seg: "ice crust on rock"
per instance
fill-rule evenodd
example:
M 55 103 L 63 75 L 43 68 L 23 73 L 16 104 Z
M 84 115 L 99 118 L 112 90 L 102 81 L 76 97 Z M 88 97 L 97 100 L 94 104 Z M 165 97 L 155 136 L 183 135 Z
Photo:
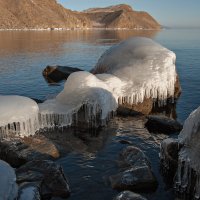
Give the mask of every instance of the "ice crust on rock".
M 130 39 L 113 47 L 102 55 L 93 71 L 94 75 L 88 72 L 76 72 L 71 74 L 65 84 L 64 90 L 54 99 L 48 100 L 42 104 L 39 105 L 42 122 L 42 127 L 50 127 L 55 124 L 61 125 L 71 125 L 73 120 L 73 114 L 77 113 L 81 106 L 87 105 L 87 113 L 91 113 L 88 115 L 96 115 L 96 113 L 101 112 L 101 119 L 103 122 L 107 118 L 109 118 L 109 114 L 117 109 L 118 105 L 123 103 L 136 104 L 140 102 L 143 102 L 144 98 L 150 98 L 157 99 L 161 102 L 164 102 L 169 96 L 173 98 L 176 78 L 177 75 L 175 65 L 176 56 L 173 52 L 163 47 L 150 39 L 137 37 L 137 38 Z
M 117 109 L 117 95 L 114 94 L 117 93 L 118 89 L 114 84 L 115 77 L 111 75 L 100 75 L 101 80 L 96 76 L 88 72 L 76 72 L 71 74 L 65 83 L 63 91 L 57 95 L 55 99 L 48 100 L 41 104 L 39 104 L 41 123 L 42 128 L 55 126 L 53 125 L 57 124 L 59 126 L 70 126 L 73 121 L 73 117 L 79 110 L 83 105 L 86 105 L 87 114 L 90 116 L 95 116 L 99 111 L 101 114 L 101 119 L 103 123 L 108 117 L 111 113 Z
M 123 86 L 121 96 L 119 97 L 120 103 L 136 104 L 143 101 L 145 97 L 148 98 L 154 98 L 160 100 L 161 102 L 165 101 L 169 97 L 173 98 L 176 79 L 177 74 L 175 65 L 176 55 L 171 51 L 150 39 L 141 37 L 136 37 L 127 40 L 119 44 L 112 47 L 105 52 L 99 60 L 96 66 L 92 71 L 94 74 L 105 73 L 111 74 L 117 77 L 122 81 L 127 83 Z
M 9 133 L 12 133 L 17 134 L 23 136 L 27 136 L 35 134 L 35 133 L 39 128 L 38 114 L 39 110 L 37 103 L 31 99 L 26 97 L 18 96 L 6 96 L 0 95 L 0 138 L 3 137 L 7 137 Z
M 77 112 L 83 107 L 87 120 L 97 121 L 96 116 L 100 116 L 101 124 L 104 125 L 107 120 L 111 117 L 113 112 L 115 112 L 119 104 L 127 103 L 131 105 L 141 102 L 146 98 L 158 99 L 162 104 L 169 97 L 173 98 L 174 94 L 176 75 L 175 61 L 176 57 L 174 53 L 160 45 L 150 39 L 145 38 L 135 37 L 119 44 L 111 48 L 102 55 L 92 73 L 82 71 L 72 73 L 68 78 L 65 84 L 63 91 L 53 99 L 48 100 L 43 103 L 39 104 L 39 111 L 36 103 L 28 98 L 16 96 L 0 96 L 0 135 L 7 134 L 8 130 L 13 130 L 22 135 L 28 135 L 33 134 L 40 128 L 50 128 L 56 126 L 71 126 L 78 117 Z M 95 122 L 92 126 L 97 124 Z
M 192 112 L 186 120 L 184 124 L 183 129 L 180 134 L 179 137 L 179 141 L 183 146 L 179 152 L 178 167 L 176 178 L 175 186 L 178 191 L 180 192 L 189 193 L 193 192 L 195 200 L 196 199 L 200 199 L 200 144 L 199 146 L 200 140 L 200 107 L 197 108 L 197 109 Z
M 18 194 L 18 187 L 16 183 L 16 177 L 14 169 L 7 163 L 1 160 L 0 161 L 0 199 L 5 200 L 12 200 L 16 199 L 16 198 Z

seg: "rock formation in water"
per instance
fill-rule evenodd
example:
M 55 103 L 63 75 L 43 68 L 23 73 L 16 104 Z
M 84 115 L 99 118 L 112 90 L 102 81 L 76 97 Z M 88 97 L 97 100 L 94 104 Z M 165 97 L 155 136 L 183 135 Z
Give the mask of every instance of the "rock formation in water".
M 79 128 L 97 128 L 106 125 L 107 121 L 113 116 L 119 106 L 131 108 L 136 111 L 148 114 L 151 112 L 154 103 L 158 102 L 161 106 L 166 104 L 168 99 L 172 99 L 177 98 L 176 90 L 177 76 L 175 63 L 176 55 L 171 51 L 158 44 L 150 39 L 146 38 L 136 37 L 123 42 L 111 48 L 102 55 L 92 73 L 84 71 L 73 72 L 68 78 L 65 84 L 63 91 L 58 94 L 54 99 L 49 99 L 38 105 L 32 100 L 26 97 L 12 96 L 0 96 L 0 137 L 6 137 L 10 133 L 26 136 L 33 134 L 40 129 L 71 126 L 76 126 Z M 142 110 L 147 107 L 149 109 Z M 180 84 L 178 88 L 180 91 Z
M 160 29 L 161 27 L 159 23 L 150 15 L 146 12 L 142 12 L 134 11 L 131 6 L 123 4 L 120 5 L 112 6 L 104 8 L 95 8 L 89 9 L 84 11 L 93 23 L 93 26 L 99 28 L 116 28 L 135 29 Z
M 56 0 L 4 0 L 0 0 L 0 29 L 45 29 L 50 28 L 54 29 L 59 28 L 71 29 L 78 28 L 117 28 L 140 29 L 160 29 L 160 25 L 146 12 L 139 12 L 133 11 L 131 7 L 127 5 L 120 5 L 102 9 L 90 9 L 84 12 L 78 12 L 67 9 L 62 6 L 63 5 L 58 4 Z

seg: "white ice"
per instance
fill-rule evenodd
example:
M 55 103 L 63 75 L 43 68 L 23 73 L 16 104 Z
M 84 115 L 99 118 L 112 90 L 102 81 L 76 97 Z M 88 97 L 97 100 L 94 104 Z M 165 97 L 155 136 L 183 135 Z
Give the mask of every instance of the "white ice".
M 125 96 L 126 103 L 134 104 L 139 102 L 143 102 L 144 98 L 155 98 L 162 101 L 174 96 L 174 88 L 177 74 L 175 65 L 176 55 L 171 51 L 150 39 L 146 38 L 139 37 L 135 37 L 127 40 L 119 44 L 114 46 L 104 53 L 98 62 L 96 66 L 92 71 L 96 74 L 102 73 L 106 73 L 114 75 L 126 83 L 122 89 L 121 98 Z
M 20 96 L 4 96 L 0 95 L 0 137 L 6 137 L 10 131 L 11 132 L 24 136 L 35 134 L 35 132 L 39 129 L 38 114 L 39 109 L 37 103 L 29 98 Z
M 101 112 L 101 120 L 104 121 L 107 119 L 108 115 L 117 109 L 117 97 L 114 93 L 115 90 L 117 94 L 117 90 L 116 86 L 112 86 L 112 80 L 115 80 L 115 77 L 110 75 L 102 75 L 100 76 L 104 81 L 101 80 L 96 76 L 88 72 L 84 72 L 76 72 L 70 75 L 65 84 L 63 91 L 54 99 L 48 100 L 41 104 L 39 106 L 41 117 L 42 127 L 49 127 L 54 126 L 55 120 L 59 126 L 67 126 L 71 125 L 74 116 L 83 105 L 87 105 L 87 113 L 91 116 L 96 116 L 97 112 Z
M 16 199 L 16 198 L 18 194 L 18 188 L 16 182 L 16 177 L 14 169 L 7 163 L 1 160 L 0 161 L 0 200 L 12 200 Z

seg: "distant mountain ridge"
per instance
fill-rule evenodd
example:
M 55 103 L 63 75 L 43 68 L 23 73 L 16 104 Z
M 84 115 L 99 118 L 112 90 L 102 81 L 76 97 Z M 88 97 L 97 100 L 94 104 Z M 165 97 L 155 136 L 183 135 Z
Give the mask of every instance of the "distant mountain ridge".
M 105 7 L 107 8 L 92 8 L 84 11 L 90 19 L 91 21 L 96 22 L 96 26 L 107 28 L 118 28 L 137 29 L 160 29 L 161 27 L 159 23 L 150 15 L 146 12 L 142 12 L 134 11 L 131 6 L 124 4 L 120 4 L 120 5 Z
M 76 28 L 116 28 L 139 29 L 160 29 L 160 25 L 148 13 L 144 12 L 139 12 L 135 11 L 128 5 L 122 4 L 114 6 L 103 8 L 94 8 L 86 10 L 82 12 L 78 12 L 67 9 L 62 6 L 63 5 L 58 4 L 56 0 L 0 0 L 0 29 L 36 29 L 59 28 L 69 29 Z

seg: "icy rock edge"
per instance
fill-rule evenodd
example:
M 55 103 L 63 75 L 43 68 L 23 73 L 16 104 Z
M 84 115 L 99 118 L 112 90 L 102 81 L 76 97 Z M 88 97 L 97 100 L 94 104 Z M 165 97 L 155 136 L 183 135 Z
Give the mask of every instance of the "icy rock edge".
M 160 156 L 162 169 L 165 176 L 173 178 L 174 184 L 174 188 L 178 195 L 180 195 L 185 199 L 200 199 L 200 148 L 199 144 L 200 140 L 200 107 L 192 112 L 186 120 L 184 124 L 183 128 L 178 137 L 178 139 L 168 138 L 164 140 L 161 144 L 161 151 Z
M 180 193 L 188 194 L 193 196 L 193 199 L 200 199 L 200 148 L 199 144 L 200 138 L 200 107 L 197 108 L 197 109 L 192 112 L 186 120 L 184 124 L 183 129 L 179 135 L 179 143 L 183 146 L 179 152 L 177 173 L 175 179 L 175 189 Z
M 1 114 L 0 119 L 1 135 L 7 134 L 8 129 L 13 130 L 20 135 L 29 135 L 41 128 L 51 128 L 56 126 L 60 127 L 86 124 L 90 127 L 98 127 L 104 125 L 113 116 L 119 105 L 126 103 L 133 105 L 143 102 L 147 98 L 152 98 L 163 106 L 168 98 L 174 98 L 176 78 L 177 76 L 175 64 L 176 57 L 174 53 L 150 39 L 146 38 L 135 37 L 112 47 L 102 55 L 92 73 L 83 71 L 72 73 L 67 80 L 63 90 L 56 98 L 45 101 L 37 106 L 35 102 L 25 97 L 9 96 L 0 96 L 0 108 Z

